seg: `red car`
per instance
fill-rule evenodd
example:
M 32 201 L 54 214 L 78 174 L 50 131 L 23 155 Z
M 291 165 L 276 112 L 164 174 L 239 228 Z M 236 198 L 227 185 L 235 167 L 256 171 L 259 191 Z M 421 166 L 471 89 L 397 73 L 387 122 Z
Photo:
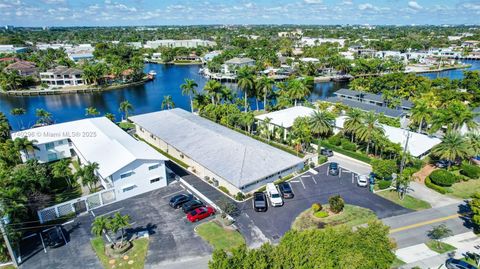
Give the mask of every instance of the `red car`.
M 191 211 L 187 214 L 187 219 L 191 222 L 196 222 L 203 219 L 213 215 L 215 214 L 215 210 L 212 207 L 208 206 L 200 207 L 195 209 Z

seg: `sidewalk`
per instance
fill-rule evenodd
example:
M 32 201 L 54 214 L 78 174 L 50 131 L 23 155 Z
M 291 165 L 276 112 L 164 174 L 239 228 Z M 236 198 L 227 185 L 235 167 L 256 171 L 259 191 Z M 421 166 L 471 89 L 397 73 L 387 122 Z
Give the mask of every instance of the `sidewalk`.
M 441 194 L 427 187 L 421 183 L 412 180 L 409 187 L 408 194 L 415 198 L 428 202 L 433 208 L 440 207 L 461 202 L 461 200 L 452 198 Z
M 416 245 L 400 249 L 398 249 L 395 253 L 400 260 L 406 262 L 406 264 L 398 268 L 409 269 L 417 266 L 421 268 L 439 268 L 444 265 L 445 261 L 449 258 L 448 253 L 440 254 L 431 250 L 424 244 Z M 480 238 L 472 232 L 466 232 L 468 233 L 459 234 L 440 240 L 457 248 L 455 251 L 455 258 L 460 259 L 464 257 L 462 254 L 469 252 L 475 252 L 479 254 L 480 250 L 475 248 L 475 246 L 480 246 Z

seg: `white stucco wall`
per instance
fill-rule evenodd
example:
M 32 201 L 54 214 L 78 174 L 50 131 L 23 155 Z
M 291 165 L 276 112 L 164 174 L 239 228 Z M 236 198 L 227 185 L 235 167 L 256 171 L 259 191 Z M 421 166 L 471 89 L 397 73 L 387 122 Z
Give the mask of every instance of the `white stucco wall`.
M 44 144 L 36 144 L 39 149 L 34 151 L 34 154 L 31 152 L 28 153 L 28 159 L 37 159 L 41 163 L 46 163 L 55 160 L 49 160 L 48 155 L 51 154 L 56 154 L 57 156 L 56 160 L 60 159 L 67 158 L 71 157 L 70 147 L 69 144 L 68 139 L 62 139 L 53 142 L 53 148 L 47 150 L 46 147 L 48 143 Z M 27 155 L 25 152 L 21 152 L 21 157 L 24 163 L 27 159 Z

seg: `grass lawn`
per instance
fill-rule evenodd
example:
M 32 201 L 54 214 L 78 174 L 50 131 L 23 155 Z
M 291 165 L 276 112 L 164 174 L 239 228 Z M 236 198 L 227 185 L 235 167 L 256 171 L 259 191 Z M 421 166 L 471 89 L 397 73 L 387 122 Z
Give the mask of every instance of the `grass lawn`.
M 3 266 L 0 266 L 0 269 L 15 269 L 16 267 L 12 265 L 7 265 Z
M 313 215 L 311 209 L 308 209 L 301 213 L 295 220 L 292 225 L 292 229 L 298 230 L 302 230 L 316 228 L 322 228 L 326 226 L 347 225 L 345 226 L 352 227 L 357 226 L 361 224 L 364 224 L 377 218 L 373 211 L 368 209 L 357 206 L 347 204 L 342 212 L 336 215 L 331 215 L 327 217 L 323 218 L 318 218 Z M 328 205 L 324 205 L 323 208 L 328 210 Z
M 446 243 L 441 242 L 437 242 L 433 240 L 431 240 L 426 243 L 427 247 L 436 252 L 442 254 L 442 253 L 446 253 L 452 251 L 457 249 L 453 246 Z
M 395 190 L 386 190 L 388 191 L 377 192 L 376 194 L 383 197 L 384 198 L 402 206 L 409 209 L 416 210 L 421 210 L 431 208 L 431 205 L 427 202 L 413 197 L 409 195 L 406 195 L 404 199 L 400 201 L 398 194 Z
M 200 236 L 215 248 L 218 249 L 230 250 L 243 244 L 245 244 L 245 241 L 243 237 L 238 231 L 225 229 L 215 222 L 214 221 L 210 221 L 205 223 L 198 225 L 195 230 Z
M 135 125 L 133 123 L 129 122 L 119 122 L 118 124 L 120 128 L 122 128 L 124 130 L 135 129 Z
M 396 257 L 391 266 L 391 268 L 397 268 L 401 266 L 406 264 L 405 262 L 397 258 Z
M 479 190 L 480 190 L 480 179 L 475 180 L 471 179 L 468 181 L 466 181 L 453 184 L 452 186 L 447 189 L 451 190 L 452 191 L 447 194 L 456 198 L 460 198 L 464 199 L 471 198 L 472 195 Z
M 114 259 L 109 257 L 105 254 L 105 243 L 101 237 L 96 237 L 90 241 L 96 254 L 104 268 L 108 269 L 113 268 L 119 268 L 140 269 L 144 268 L 145 260 L 148 248 L 149 240 L 145 238 L 138 239 L 133 241 L 133 246 L 123 257 Z

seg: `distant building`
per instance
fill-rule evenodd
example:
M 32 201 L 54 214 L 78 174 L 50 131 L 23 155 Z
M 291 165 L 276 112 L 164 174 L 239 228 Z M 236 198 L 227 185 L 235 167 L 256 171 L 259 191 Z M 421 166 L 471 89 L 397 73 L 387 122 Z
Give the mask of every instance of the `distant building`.
M 215 57 L 221 54 L 221 51 L 213 51 L 206 53 L 203 57 L 204 61 L 208 62 L 212 60 Z
M 53 49 L 57 50 L 58 49 L 63 49 L 67 50 L 73 48 L 73 46 L 72 44 L 54 43 L 40 43 L 36 45 L 37 50 L 42 50 Z
M 13 30 L 14 28 L 14 26 L 12 25 L 5 25 L 4 29 L 5 27 L 5 30 Z
M 174 61 L 196 61 L 200 62 L 201 60 L 202 59 L 198 56 L 193 54 L 193 55 L 176 56 L 174 57 Z
M 35 76 L 38 74 L 38 70 L 35 63 L 27 61 L 18 61 L 9 65 L 4 69 L 7 71 L 17 71 L 19 75 L 24 76 Z
M 40 72 L 40 76 L 41 82 L 51 86 L 58 86 L 62 87 L 65 86 L 69 86 L 84 85 L 84 81 L 82 77 L 83 71 L 78 69 L 65 67 L 63 66 L 59 66 L 55 68 L 48 70 L 45 72 Z
M 342 47 L 344 46 L 346 39 L 336 38 L 318 38 L 306 37 L 302 37 L 298 44 L 300 47 L 309 46 L 313 46 L 320 45 L 324 43 L 337 43 Z
M 280 32 L 278 33 L 278 37 L 285 37 L 292 38 L 301 37 L 303 35 L 303 31 L 301 29 L 297 29 L 294 31 L 284 32 Z
M 388 101 L 383 98 L 383 95 L 379 95 L 370 93 L 347 89 L 340 89 L 333 94 L 342 99 L 347 99 L 364 103 L 368 103 L 374 105 L 382 107 L 388 107 Z M 409 101 L 404 99 L 400 99 L 400 103 L 397 108 L 400 110 L 408 111 L 412 109 L 413 103 Z
M 205 40 L 195 39 L 191 39 L 193 40 L 163 40 L 147 41 L 145 45 L 143 46 L 146 48 L 151 48 L 155 49 L 159 47 L 167 47 L 174 48 L 178 47 L 195 48 L 202 46 L 205 47 L 215 46 L 216 42 Z
M 94 47 L 90 44 L 79 44 L 81 45 L 74 46 L 70 48 L 67 48 L 66 51 L 68 56 L 71 60 L 76 62 L 82 60 L 89 60 L 94 58 L 93 51 L 94 53 Z
M 247 66 L 254 66 L 256 61 L 250 58 L 244 58 L 236 57 L 229 60 L 227 60 L 223 66 L 223 72 L 227 74 L 232 73 L 236 73 L 236 69 L 237 70 L 242 67 Z
M 0 45 L 0 53 L 22 53 L 27 51 L 27 48 L 25 47 L 16 47 L 13 45 Z

